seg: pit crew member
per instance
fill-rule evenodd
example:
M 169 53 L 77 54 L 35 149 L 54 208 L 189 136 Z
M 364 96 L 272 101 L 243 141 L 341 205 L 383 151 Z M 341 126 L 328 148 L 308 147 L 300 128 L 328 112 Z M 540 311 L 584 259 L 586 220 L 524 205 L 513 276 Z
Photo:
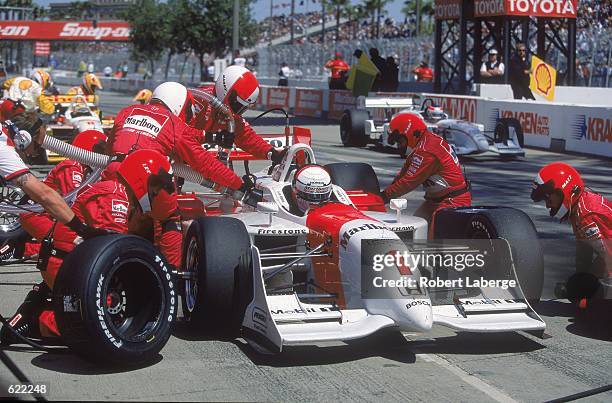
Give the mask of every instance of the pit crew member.
M 274 148 L 259 136 L 241 115 L 256 103 L 259 95 L 259 84 L 254 74 L 244 67 L 236 66 L 229 66 L 221 74 L 214 85 L 198 88 L 213 95 L 227 106 L 235 116 L 236 128 L 234 141 L 237 147 L 261 159 L 270 159 L 277 165 L 282 159 L 286 150 Z M 196 128 L 204 130 L 208 133 L 215 133 L 228 129 L 223 122 L 226 117 L 214 116 L 212 108 L 205 100 L 196 99 L 196 105 L 198 111 L 192 124 Z M 199 142 L 211 142 L 208 138 L 202 137 Z
M 43 94 L 43 88 L 37 82 L 25 77 L 17 77 L 5 83 L 6 87 L 4 93 L 4 98 L 1 102 L 0 107 L 0 120 L 4 121 L 22 112 L 27 111 L 29 112 L 34 111 L 38 108 L 43 114 L 52 114 L 55 110 L 55 106 L 53 102 Z
M 609 281 L 612 277 L 612 202 L 601 195 L 586 189 L 585 185 L 578 171 L 570 165 L 560 162 L 553 162 L 543 167 L 535 177 L 531 197 L 534 202 L 544 201 L 551 217 L 560 215 L 560 221 L 568 220 L 571 224 L 576 239 L 587 242 L 595 253 L 596 259 L 588 262 L 588 268 L 577 267 L 577 271 L 590 270 L 595 277 Z
M 173 207 L 168 208 L 168 193 L 174 191 L 174 185 L 168 158 L 153 150 L 139 150 L 129 155 L 119 167 L 116 179 L 98 182 L 84 188 L 77 198 L 72 208 L 75 214 L 87 224 L 118 233 L 132 232 L 142 236 L 131 226 L 132 217 L 142 214 L 152 214 L 160 217 L 174 214 Z M 41 253 L 39 264 L 44 281 L 28 294 L 24 302 L 10 321 L 11 326 L 22 335 L 28 337 L 43 338 L 59 336 L 53 312 L 47 301 L 59 269 L 66 254 L 74 249 L 77 234 L 64 224 L 56 224 L 53 229 L 49 250 Z M 3 344 L 13 344 L 20 341 L 7 329 L 3 328 L 0 337 Z
M 203 131 L 186 125 L 193 117 L 192 96 L 183 85 L 173 82 L 167 82 L 160 85 L 155 89 L 150 103 L 146 105 L 132 105 L 120 111 L 115 120 L 107 145 L 107 152 L 117 161 L 110 164 L 108 171 L 116 171 L 119 163 L 125 156 L 138 149 L 148 149 L 155 150 L 177 161 L 186 163 L 201 174 L 222 187 L 245 192 L 253 187 L 252 183 L 242 181 L 236 174 L 221 163 L 212 154 L 205 151 L 197 140 L 204 137 Z M 157 217 L 151 217 L 155 222 L 156 238 L 161 237 L 160 248 L 172 265 L 179 268 L 181 260 L 181 229 L 179 216 L 177 214 L 161 222 Z M 176 204 L 176 197 L 173 196 L 173 203 Z
M 75 189 L 81 186 L 82 181 L 91 173 L 92 169 L 89 167 L 76 161 L 66 159 L 53 168 L 49 173 L 43 182 L 62 196 L 66 195 Z M 49 233 L 53 226 L 53 221 L 48 213 L 25 213 L 20 216 L 20 221 L 22 226 L 27 233 L 39 242 Z M 104 153 L 105 149 L 106 135 L 96 130 L 88 130 L 78 134 L 72 141 L 72 145 L 88 151 Z M 37 255 L 40 247 L 40 243 L 35 243 L 27 242 L 24 255 L 26 257 Z
M 97 76 L 93 73 L 85 73 L 82 80 L 82 85 L 73 87 L 68 90 L 67 95 L 95 95 L 96 89 L 102 90 L 103 88 L 101 82 Z
M 150 102 L 153 92 L 148 89 L 141 89 L 135 96 L 132 101 L 137 102 L 141 104 L 146 104 Z
M 347 74 L 349 70 L 349 65 L 342 58 L 342 54 L 336 51 L 334 59 L 327 62 L 324 67 L 331 70 L 331 76 L 329 82 L 329 89 L 346 89 L 345 84 Z
M 331 176 L 325 168 L 319 165 L 313 164 L 309 164 L 298 169 L 292 181 L 291 189 L 292 201 L 290 204 L 290 213 L 300 216 L 304 216 L 311 208 L 315 208 L 326 203 L 330 200 L 332 192 L 332 185 Z
M 407 146 L 412 149 L 403 167 L 391 184 L 381 193 L 385 202 L 405 194 L 415 189 L 422 184 L 425 191 L 425 200 L 413 214 L 427 220 L 429 224 L 429 236 L 433 236 L 433 219 L 437 211 L 449 207 L 471 206 L 471 200 L 470 187 L 463 174 L 459 161 L 452 148 L 443 138 L 427 130 L 426 124 L 421 117 L 412 113 L 402 113 L 394 116 L 390 123 L 391 140 L 398 142 L 401 148 Z

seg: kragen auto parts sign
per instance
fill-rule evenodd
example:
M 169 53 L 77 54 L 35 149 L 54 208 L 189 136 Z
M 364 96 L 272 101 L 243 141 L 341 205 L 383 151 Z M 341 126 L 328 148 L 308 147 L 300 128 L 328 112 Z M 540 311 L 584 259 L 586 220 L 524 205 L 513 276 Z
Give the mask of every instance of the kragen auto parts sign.
M 129 41 L 130 37 L 130 30 L 128 22 L 98 22 L 95 28 L 90 21 L 82 22 L 35 21 L 0 21 L 0 40 L 40 40 L 53 41 L 57 40 L 76 41 Z

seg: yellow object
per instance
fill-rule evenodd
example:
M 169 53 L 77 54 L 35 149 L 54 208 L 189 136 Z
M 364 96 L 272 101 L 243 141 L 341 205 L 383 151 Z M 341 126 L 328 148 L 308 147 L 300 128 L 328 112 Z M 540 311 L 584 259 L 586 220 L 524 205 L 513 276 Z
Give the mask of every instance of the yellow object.
M 367 96 L 376 77 L 379 73 L 378 69 L 365 53 L 362 53 L 356 64 L 352 65 L 346 83 L 346 88 L 351 89 L 354 96 L 358 96 L 362 95 Z
M 5 81 L 4 82 L 2 86 L 3 90 L 8 90 L 11 86 L 15 78 L 12 78 Z
M 557 71 L 552 66 L 535 56 L 532 56 L 532 64 L 531 66 L 532 72 L 530 80 L 530 87 L 533 92 L 543 97 L 549 101 L 554 101 Z
M 39 109 L 42 113 L 47 114 L 53 114 L 55 110 L 55 105 L 53 101 L 52 101 L 47 97 L 43 95 L 42 95 L 38 97 Z
M 132 101 L 135 102 L 139 102 L 143 104 L 148 104 L 150 100 L 152 97 L 152 91 L 148 89 L 141 89 L 136 95 L 133 99 Z

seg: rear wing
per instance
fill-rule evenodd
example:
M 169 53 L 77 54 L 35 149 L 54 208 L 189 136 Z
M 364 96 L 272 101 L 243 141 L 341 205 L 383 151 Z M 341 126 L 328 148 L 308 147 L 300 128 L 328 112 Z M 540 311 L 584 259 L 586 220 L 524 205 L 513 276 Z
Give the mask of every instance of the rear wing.
M 375 109 L 386 108 L 384 109 L 393 108 L 406 109 L 416 107 L 412 99 L 413 98 L 386 97 L 359 97 L 357 103 L 357 109 Z
M 301 127 L 292 127 L 287 135 L 285 134 L 257 134 L 272 146 L 277 148 L 284 147 L 289 147 L 294 144 L 301 143 L 311 145 L 312 135 L 310 129 Z M 234 148 L 230 154 L 230 160 L 234 161 L 257 160 L 264 160 L 238 148 Z M 210 147 L 207 151 L 217 153 L 217 147 Z
M 81 102 L 86 102 L 89 107 L 93 108 L 97 107 L 98 101 L 98 95 L 90 95 L 74 94 L 70 95 L 66 94 L 64 95 L 56 95 L 46 96 L 44 97 L 57 105 L 58 104 L 65 108 L 67 108 L 74 102 L 78 100 Z

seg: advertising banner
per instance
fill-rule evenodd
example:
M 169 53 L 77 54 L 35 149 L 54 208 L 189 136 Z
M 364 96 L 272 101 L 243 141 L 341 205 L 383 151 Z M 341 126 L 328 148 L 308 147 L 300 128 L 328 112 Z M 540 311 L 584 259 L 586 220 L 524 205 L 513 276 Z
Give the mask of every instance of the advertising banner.
M 569 18 L 575 19 L 577 15 L 577 0 L 476 0 L 474 3 L 474 16 L 478 18 L 492 16 L 529 16 L 546 17 Z
M 329 108 L 328 117 L 334 119 L 339 119 L 342 115 L 345 110 L 355 108 L 356 100 L 350 91 L 329 91 Z
M 289 100 L 290 92 L 288 87 L 269 87 L 267 93 L 267 107 L 270 108 L 275 108 L 275 107 L 287 109 L 289 108 Z
M 461 14 L 462 0 L 436 0 L 434 10 L 436 19 L 443 19 L 441 20 L 450 19 L 459 19 Z
M 323 105 L 323 90 L 298 88 L 296 90 L 296 98 L 294 112 L 297 115 L 304 116 L 319 117 L 322 115 Z
M 98 22 L 94 28 L 92 21 L 72 22 L 50 21 L 0 21 L 0 40 L 21 40 L 68 41 L 130 41 L 130 31 L 129 24 L 123 21 L 105 22 Z
M 606 156 L 612 158 L 612 107 L 567 107 L 562 115 L 567 120 L 565 128 L 567 133 L 566 144 L 566 150 L 577 152 Z
M 34 55 L 37 56 L 48 56 L 50 53 L 50 49 L 51 47 L 50 42 L 35 42 L 34 49 Z
M 535 56 L 532 56 L 532 63 L 531 67 L 532 73 L 530 77 L 530 89 L 536 94 L 541 96 L 550 102 L 554 101 L 555 96 L 556 78 L 557 72 L 552 66 Z

